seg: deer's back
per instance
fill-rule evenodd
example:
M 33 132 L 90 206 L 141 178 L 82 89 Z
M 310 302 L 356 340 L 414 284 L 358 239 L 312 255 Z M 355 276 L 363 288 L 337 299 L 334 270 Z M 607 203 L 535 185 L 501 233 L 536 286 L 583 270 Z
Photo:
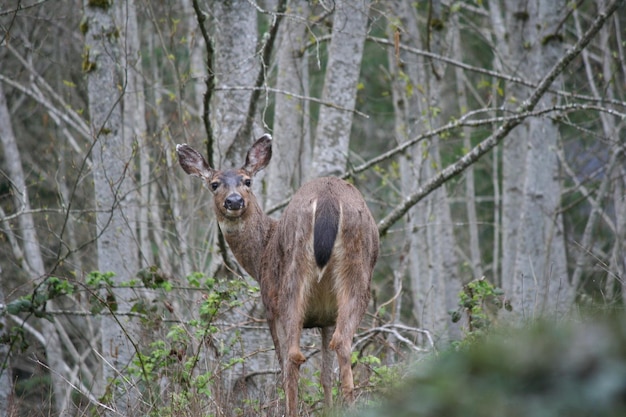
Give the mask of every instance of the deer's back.
M 265 281 L 264 298 L 269 314 L 280 315 L 280 306 L 275 300 L 285 300 L 295 293 L 301 292 L 304 302 L 304 327 L 323 327 L 335 324 L 338 304 L 357 297 L 369 299 L 369 291 L 371 276 L 378 254 L 379 241 L 376 224 L 360 192 L 353 185 L 334 177 L 323 177 L 305 184 L 294 196 L 277 225 L 263 256 L 261 280 Z

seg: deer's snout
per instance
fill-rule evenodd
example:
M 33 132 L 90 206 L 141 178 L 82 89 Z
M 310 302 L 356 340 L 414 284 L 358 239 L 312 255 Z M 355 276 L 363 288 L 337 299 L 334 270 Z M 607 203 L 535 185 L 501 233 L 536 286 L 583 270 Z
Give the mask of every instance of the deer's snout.
M 224 202 L 224 207 L 228 210 L 233 210 L 233 211 L 242 209 L 244 206 L 244 200 L 241 195 L 233 193 L 226 198 Z

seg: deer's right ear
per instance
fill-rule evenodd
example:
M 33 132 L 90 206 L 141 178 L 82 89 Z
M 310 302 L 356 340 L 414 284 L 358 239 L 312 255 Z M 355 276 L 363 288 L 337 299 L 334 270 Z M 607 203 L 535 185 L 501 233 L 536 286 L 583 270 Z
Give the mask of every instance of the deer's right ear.
M 178 155 L 179 163 L 185 172 L 189 175 L 201 178 L 210 178 L 213 171 L 203 156 L 198 152 L 186 144 L 176 144 L 176 151 Z
M 267 166 L 272 156 L 272 138 L 270 134 L 264 134 L 252 145 L 247 154 L 245 164 L 242 168 L 251 175 L 253 175 Z

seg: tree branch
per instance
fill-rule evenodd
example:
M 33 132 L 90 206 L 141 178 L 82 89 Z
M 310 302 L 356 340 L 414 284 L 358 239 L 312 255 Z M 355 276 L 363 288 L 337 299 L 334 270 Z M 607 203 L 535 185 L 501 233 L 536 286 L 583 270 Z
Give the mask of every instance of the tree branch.
M 287 0 L 280 0 L 277 6 L 277 10 L 274 16 L 274 21 L 268 33 L 267 39 L 263 47 L 261 63 L 254 90 L 251 95 L 248 109 L 248 113 L 244 123 L 238 134 L 242 138 L 246 139 L 250 136 L 260 94 L 265 83 L 267 73 L 272 52 L 273 52 L 278 30 L 286 9 Z
M 467 64 L 461 61 L 409 46 L 403 44 L 399 44 L 399 48 L 413 54 L 435 60 L 443 62 L 470 72 L 481 74 L 508 82 L 525 86 L 531 88 L 538 88 L 538 84 L 526 80 L 522 78 L 512 76 L 488 69 Z M 564 97 L 592 102 L 601 102 L 607 104 L 611 104 L 624 107 L 626 103 L 622 101 L 604 98 L 600 99 L 591 96 L 578 94 L 560 90 L 552 90 L 551 92 L 559 96 Z M 388 39 L 371 36 L 367 36 L 367 40 L 383 45 L 391 47 L 395 47 L 394 43 Z M 321 40 L 327 40 L 326 37 L 322 37 Z
M 382 333 L 387 333 L 391 334 L 399 341 L 404 343 L 413 350 L 419 352 L 427 352 L 428 350 L 420 347 L 407 338 L 401 335 L 400 331 L 412 333 L 418 333 L 425 336 L 432 350 L 436 349 L 432 336 L 428 330 L 408 326 L 398 323 L 391 323 L 369 329 L 356 335 L 357 339 L 354 343 L 355 348 L 377 334 Z
M 610 17 L 625 0 L 615 0 L 604 12 L 599 14 L 591 26 L 572 48 L 561 58 L 541 81 L 532 94 L 522 104 L 518 109 L 515 116 L 510 118 L 499 127 L 496 132 L 475 147 L 455 163 L 449 166 L 428 181 L 424 185 L 404 199 L 402 203 L 381 220 L 378 225 L 380 236 L 385 235 L 392 225 L 407 213 L 409 209 L 447 181 L 463 172 L 466 168 L 478 160 L 497 145 L 519 124 L 523 121 L 522 114 L 532 111 L 542 97 L 559 74 L 579 55 Z
M 510 116 L 505 116 L 482 119 L 468 120 L 471 117 L 481 113 L 486 113 L 493 112 L 494 109 L 481 109 L 469 112 L 465 114 L 460 118 L 436 129 L 421 134 L 351 169 L 340 177 L 345 179 L 365 171 L 375 165 L 390 159 L 394 156 L 405 151 L 416 144 L 430 137 L 442 134 L 461 127 L 477 127 L 497 124 L 498 123 L 508 123 L 512 121 L 520 122 L 529 117 L 537 117 L 556 112 L 566 112 L 590 110 L 607 113 L 616 117 L 626 119 L 626 113 L 622 113 L 609 108 L 593 105 L 589 105 L 577 103 L 572 103 L 564 105 L 556 105 L 549 108 L 529 112 L 519 113 L 515 113 Z M 285 207 L 290 202 L 291 196 L 269 208 L 266 212 L 270 214 Z M 503 109 L 495 109 L 497 111 Z
M 213 42 L 204 24 L 206 18 L 205 14 L 201 11 L 197 0 L 192 0 L 193 7 L 200 30 L 206 45 L 207 53 L 206 63 L 207 67 L 207 76 L 205 80 L 206 90 L 203 99 L 203 109 L 202 118 L 207 136 L 207 156 L 209 165 L 214 167 L 213 153 L 214 141 L 212 126 L 210 120 L 210 103 L 212 95 L 215 90 L 215 77 L 213 65 L 214 51 Z

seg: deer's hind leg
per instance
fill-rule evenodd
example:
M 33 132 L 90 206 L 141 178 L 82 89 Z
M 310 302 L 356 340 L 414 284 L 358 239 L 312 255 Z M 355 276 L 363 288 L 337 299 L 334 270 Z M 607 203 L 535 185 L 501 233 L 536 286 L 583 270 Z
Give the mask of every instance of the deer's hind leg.
M 343 277 L 337 289 L 337 297 L 338 311 L 336 327 L 329 345 L 330 350 L 335 350 L 337 355 L 340 373 L 341 387 L 344 400 L 348 403 L 354 402 L 354 387 L 351 358 L 352 354 L 352 339 L 363 316 L 367 308 L 370 296 L 369 283 L 370 272 L 362 271 L 360 276 Z
M 321 328 L 322 348 L 321 382 L 324 393 L 324 404 L 327 409 L 331 408 L 333 403 L 332 394 L 332 389 L 333 377 L 332 373 L 333 363 L 333 357 L 332 352 L 329 347 L 330 341 L 335 328 L 332 326 Z

